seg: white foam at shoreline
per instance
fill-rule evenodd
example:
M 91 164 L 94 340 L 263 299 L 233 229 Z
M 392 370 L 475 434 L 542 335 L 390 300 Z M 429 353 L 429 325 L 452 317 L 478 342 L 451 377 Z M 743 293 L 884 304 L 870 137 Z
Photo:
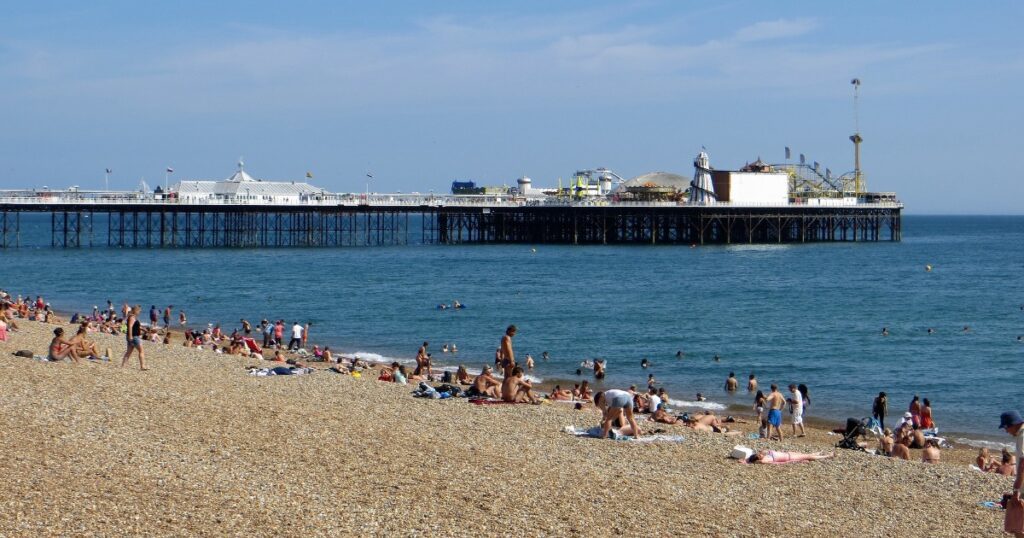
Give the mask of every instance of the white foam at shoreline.
M 373 352 L 356 351 L 351 353 L 342 353 L 341 356 L 345 358 L 350 358 L 354 357 L 370 363 L 389 365 L 394 362 L 407 365 L 415 365 L 415 359 L 387 357 Z M 432 367 L 433 370 L 447 371 L 454 373 L 458 371 L 458 365 L 437 365 Z M 544 379 L 528 373 L 524 378 L 532 383 L 542 383 Z M 480 374 L 481 370 L 467 367 L 467 371 L 472 377 Z M 496 378 L 501 378 L 501 374 L 496 374 Z
M 1009 449 L 1013 448 L 1012 444 L 988 440 L 974 439 L 959 437 L 953 440 L 957 444 L 967 445 L 978 448 L 988 448 L 991 450 L 1001 450 L 1005 448 Z
M 704 409 L 709 410 L 724 410 L 728 408 L 724 405 L 716 402 L 706 401 L 692 401 L 676 400 L 671 398 L 667 400 L 668 405 L 674 407 L 687 407 Z

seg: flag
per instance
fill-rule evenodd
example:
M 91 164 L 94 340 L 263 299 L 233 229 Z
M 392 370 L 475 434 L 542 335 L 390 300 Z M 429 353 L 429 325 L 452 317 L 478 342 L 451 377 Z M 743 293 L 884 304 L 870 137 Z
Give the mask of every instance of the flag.
M 306 178 L 311 179 L 313 178 L 313 174 L 309 171 L 307 171 L 306 174 Z
M 173 168 L 169 167 L 166 170 L 167 173 L 172 173 L 174 172 Z
M 107 174 L 111 174 L 112 172 L 113 171 L 109 168 L 107 168 L 105 169 Z
M 786 146 L 785 149 L 785 159 L 788 160 L 791 158 L 791 152 L 790 147 Z

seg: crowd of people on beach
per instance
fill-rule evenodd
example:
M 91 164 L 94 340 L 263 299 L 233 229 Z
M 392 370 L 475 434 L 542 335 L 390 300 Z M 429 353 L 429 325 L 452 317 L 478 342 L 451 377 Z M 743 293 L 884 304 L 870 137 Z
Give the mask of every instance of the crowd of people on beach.
M 251 375 L 292 375 L 316 372 L 310 363 L 323 363 L 329 371 L 358 377 L 371 370 L 378 381 L 418 385 L 417 393 L 437 397 L 464 396 L 475 402 L 540 404 L 545 401 L 573 403 L 576 409 L 592 408 L 600 412 L 600 437 L 635 437 L 645 434 L 637 416 L 658 424 L 687 426 L 695 431 L 739 435 L 733 425 L 746 422 L 731 416 L 719 417 L 714 412 L 678 413 L 668 410 L 669 394 L 649 373 L 646 390 L 613 388 L 595 392 L 587 379 L 575 384 L 571 389 L 558 384 L 542 395 L 525 374 L 535 366 L 532 356 L 526 355 L 522 366 L 516 359 L 513 342 L 518 330 L 515 325 L 508 326 L 495 351 L 494 365 L 485 365 L 475 377 L 461 363 L 455 372 L 435 369 L 427 340 L 418 347 L 412 369 L 398 362 L 377 365 L 332 352 L 329 346 L 308 345 L 311 324 L 264 319 L 254 325 L 244 318 L 229 334 L 218 324 L 209 324 L 204 328 L 190 328 L 184 310 L 177 311 L 182 346 L 266 361 L 270 366 L 248 366 Z M 125 366 L 137 354 L 140 370 L 148 370 L 143 342 L 172 344 L 174 305 L 149 308 L 149 325 L 141 322 L 142 305 L 125 303 L 118 310 L 109 299 L 105 309 L 94 307 L 91 314 L 74 313 L 68 321 L 78 327 L 74 335 L 67 339 L 62 325 L 66 323 L 40 295 L 34 300 L 0 291 L 0 341 L 7 341 L 9 333 L 17 333 L 19 318 L 56 325 L 45 359 L 52 361 L 69 360 L 75 363 L 113 359 L 111 349 L 100 350 L 89 333 L 124 334 L 126 343 L 120 366 Z M 939 463 L 940 445 L 929 399 L 915 396 L 893 430 L 884 425 L 889 409 L 887 393 L 881 391 L 872 403 L 872 425 L 878 431 L 878 455 L 910 460 L 910 449 L 920 449 L 922 462 Z M 792 436 L 805 437 L 803 414 L 812 401 L 806 384 L 789 384 L 787 395 L 774 383 L 767 393 L 760 389 L 755 373 L 750 373 L 745 389 L 754 395 L 753 409 L 759 438 L 782 441 L 786 438 L 783 416 L 788 410 Z M 1012 476 L 1018 473 L 1018 456 L 1004 449 L 997 461 L 983 448 L 975 462 L 978 470 Z M 773 463 L 822 459 L 801 454 L 762 451 L 748 458 L 750 463 Z M 595 381 L 605 378 L 607 360 L 597 359 L 581 362 L 581 369 L 592 370 Z M 732 394 L 741 388 L 734 371 L 729 373 L 723 389 Z M 443 344 L 443 353 L 457 353 L 456 345 Z M 640 365 L 643 370 L 652 365 L 645 357 Z M 443 383 L 437 387 L 428 385 L 433 382 Z

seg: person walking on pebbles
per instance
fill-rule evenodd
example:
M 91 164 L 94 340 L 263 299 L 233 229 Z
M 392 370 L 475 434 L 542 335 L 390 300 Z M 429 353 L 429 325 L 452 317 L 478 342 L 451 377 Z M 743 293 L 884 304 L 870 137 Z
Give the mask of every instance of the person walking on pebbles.
M 137 349 L 139 360 L 140 370 L 148 370 L 145 364 L 145 359 L 142 344 L 141 324 L 138 318 L 141 308 L 137 306 L 130 311 L 126 321 L 127 332 L 126 333 L 126 340 L 127 348 L 125 353 L 122 358 L 121 368 L 126 366 L 133 352 Z

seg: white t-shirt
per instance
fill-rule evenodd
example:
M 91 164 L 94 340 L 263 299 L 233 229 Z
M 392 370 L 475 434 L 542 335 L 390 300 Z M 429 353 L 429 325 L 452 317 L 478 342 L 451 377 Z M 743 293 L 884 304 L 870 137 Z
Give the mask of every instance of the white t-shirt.
M 295 324 L 292 329 L 292 337 L 296 339 L 301 339 L 302 337 L 303 328 L 300 324 Z
M 799 391 L 794 392 L 792 397 L 793 403 L 793 415 L 802 415 L 803 408 L 802 395 Z
M 653 414 L 658 408 L 661 405 L 662 401 L 660 397 L 656 395 L 651 395 L 649 398 L 649 406 L 648 411 Z

